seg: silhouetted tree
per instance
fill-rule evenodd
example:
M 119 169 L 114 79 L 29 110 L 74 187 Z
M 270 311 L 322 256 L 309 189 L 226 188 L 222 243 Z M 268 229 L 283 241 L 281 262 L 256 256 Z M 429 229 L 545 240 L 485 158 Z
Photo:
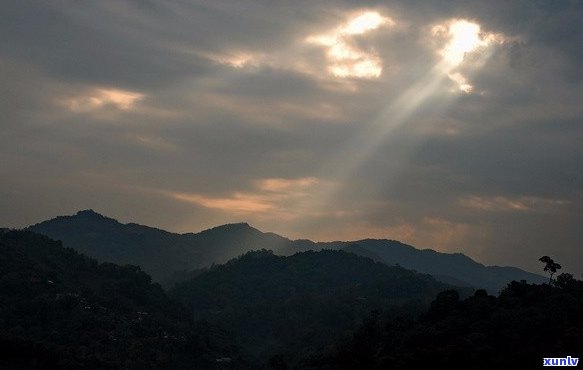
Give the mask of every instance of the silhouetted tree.
M 575 279 L 572 274 L 567 273 L 563 273 L 559 275 L 558 275 L 556 279 L 555 280 L 555 286 L 563 289 L 572 290 L 577 289 L 577 287 L 583 287 L 583 286 L 582 282 Z
M 553 275 L 557 272 L 557 270 L 562 268 L 563 267 L 559 264 L 554 262 L 554 260 L 547 256 L 543 256 L 538 260 L 544 263 L 545 263 L 544 271 L 548 271 L 550 275 L 549 284 L 551 284 Z

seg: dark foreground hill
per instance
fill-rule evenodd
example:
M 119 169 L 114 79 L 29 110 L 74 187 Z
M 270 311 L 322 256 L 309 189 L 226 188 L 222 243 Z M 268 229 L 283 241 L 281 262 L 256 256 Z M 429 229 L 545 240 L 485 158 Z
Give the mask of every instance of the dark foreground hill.
M 437 293 L 450 287 L 430 277 L 397 267 L 392 267 L 342 251 L 305 252 L 288 257 L 277 256 L 269 251 L 250 252 L 223 265 L 216 265 L 174 288 L 170 297 L 137 266 L 100 263 L 44 236 L 27 231 L 7 231 L 0 233 L 0 368 L 15 369 L 195 369 L 268 369 L 269 358 L 284 351 L 289 358 L 297 358 L 324 348 L 342 335 L 356 328 L 371 310 L 402 312 L 412 315 L 422 312 Z
M 433 367 L 458 369 L 515 368 L 533 368 L 540 365 L 543 357 L 563 357 L 580 358 L 583 339 L 583 283 L 566 274 L 559 275 L 552 284 L 534 285 L 523 282 L 511 282 L 497 298 L 480 289 L 473 294 L 463 289 L 454 290 L 428 276 L 341 251 L 304 252 L 288 257 L 275 256 L 269 251 L 250 252 L 225 264 L 202 270 L 192 279 L 176 286 L 169 296 L 137 267 L 98 262 L 43 236 L 26 231 L 4 231 L 0 232 L 0 369 L 152 369 L 246 369 L 263 370 L 286 369 L 403 369 Z
M 449 287 L 428 275 L 420 274 L 395 266 L 391 267 L 354 254 L 341 251 L 324 250 L 319 252 L 308 251 L 287 257 L 278 256 L 264 250 L 246 254 L 223 265 L 217 266 L 186 282 L 177 285 L 170 293 L 172 297 L 189 306 L 195 317 L 207 320 L 216 325 L 224 325 L 234 331 L 242 347 L 261 358 L 269 357 L 281 352 L 297 355 L 329 344 L 337 334 L 353 329 L 373 310 L 402 309 L 403 305 L 408 305 L 406 311 L 421 311 L 439 292 Z M 465 294 L 469 294 L 469 289 L 464 289 Z
M 534 285 L 523 282 L 511 282 L 498 297 L 488 295 L 481 289 L 472 296 L 462 301 L 455 291 L 445 291 L 439 294 L 426 313 L 413 320 L 397 320 L 384 318 L 380 315 L 371 315 L 350 340 L 338 344 L 336 348 L 326 353 L 311 354 L 295 365 L 293 369 L 330 370 L 361 370 L 442 368 L 447 369 L 533 369 L 542 366 L 544 358 L 563 358 L 572 365 L 583 360 L 583 282 L 576 280 L 570 274 L 561 274 L 553 284 Z M 289 360 L 282 356 L 278 361 L 285 366 Z
M 150 277 L 135 266 L 120 266 L 109 263 L 101 264 L 70 249 L 62 248 L 61 243 L 31 232 L 9 231 L 0 233 L 0 369 L 9 369 L 215 369 L 216 358 L 230 356 L 232 368 L 244 368 L 236 349 L 222 331 L 205 323 L 194 323 L 184 309 L 169 299 L 159 285 L 150 283 Z
M 460 253 L 450 254 L 427 249 L 421 250 L 396 241 L 367 239 L 358 241 L 317 243 L 307 240 L 290 240 L 272 233 L 264 233 L 244 223 L 224 225 L 197 233 L 177 234 L 137 224 L 123 224 L 88 209 L 71 216 L 62 216 L 28 227 L 31 230 L 61 241 L 66 245 L 103 262 L 139 265 L 157 281 L 175 281 L 189 277 L 188 271 L 208 267 L 214 263 L 223 263 L 250 250 L 269 249 L 280 255 L 291 255 L 299 251 L 329 249 L 350 251 L 382 262 L 388 265 L 399 265 L 406 268 L 429 274 L 446 283 L 487 289 L 491 293 L 496 294 L 511 280 L 541 283 L 547 278 L 512 267 L 485 266 Z

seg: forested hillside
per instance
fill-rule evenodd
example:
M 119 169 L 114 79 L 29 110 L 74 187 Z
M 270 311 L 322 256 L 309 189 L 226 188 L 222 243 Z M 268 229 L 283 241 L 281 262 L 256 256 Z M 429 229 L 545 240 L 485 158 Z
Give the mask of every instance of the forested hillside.
M 194 322 L 184 309 L 169 299 L 159 285 L 151 283 L 150 277 L 135 266 L 120 266 L 109 263 L 99 263 L 43 236 L 25 231 L 8 231 L 0 234 L 0 369 L 190 369 L 194 368 L 210 369 L 215 367 L 216 358 L 231 357 L 233 366 L 246 368 L 227 334 L 204 322 Z
M 294 368 L 318 370 L 400 369 L 435 368 L 468 369 L 529 369 L 541 367 L 544 358 L 582 358 L 583 349 L 583 282 L 576 280 L 569 274 L 562 274 L 551 284 L 537 285 L 514 281 L 505 288 L 497 298 L 480 289 L 471 297 L 462 300 L 456 291 L 442 291 L 432 303 L 428 311 L 416 319 L 410 320 L 388 318 L 378 314 L 371 314 L 350 340 L 339 343 L 334 351 L 308 356 Z
M 0 369 L 255 369 L 259 370 L 304 369 L 318 370 L 347 369 L 404 369 L 437 366 L 469 369 L 538 367 L 543 357 L 580 357 L 583 340 L 583 283 L 565 273 L 542 285 L 512 281 L 497 298 L 483 290 L 451 287 L 428 276 L 342 251 L 310 251 L 284 257 L 265 250 L 249 252 L 224 264 L 200 270 L 167 293 L 137 266 L 100 263 L 46 237 L 26 231 L 0 230 Z
M 419 274 L 399 267 L 392 267 L 347 252 L 326 250 L 318 252 L 308 251 L 287 257 L 277 256 L 269 251 L 263 250 L 246 254 L 223 265 L 217 266 L 189 281 L 177 285 L 171 292 L 171 296 L 189 306 L 195 316 L 232 329 L 243 347 L 260 358 L 270 357 L 280 353 L 286 353 L 293 357 L 327 345 L 339 334 L 353 329 L 373 310 L 398 310 L 404 305 L 408 311 L 419 312 L 442 290 L 448 289 L 448 285 L 438 282 L 428 275 Z M 461 292 L 469 294 L 470 290 L 464 287 Z

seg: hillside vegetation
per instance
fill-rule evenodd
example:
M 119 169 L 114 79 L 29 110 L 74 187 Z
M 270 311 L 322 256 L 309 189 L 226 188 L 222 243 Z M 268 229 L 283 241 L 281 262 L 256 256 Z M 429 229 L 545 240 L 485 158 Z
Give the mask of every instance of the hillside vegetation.
M 21 231 L 9 231 L 0 234 L 0 369 L 191 369 L 193 365 L 202 369 L 214 368 L 216 358 L 227 356 L 238 359 L 237 350 L 224 332 L 203 322 L 193 322 L 184 309 L 169 299 L 159 285 L 151 283 L 150 277 L 135 266 L 120 266 L 109 263 L 99 263 L 70 249 L 63 248 L 60 243 L 34 233 Z
M 258 357 L 268 357 L 280 352 L 297 354 L 327 345 L 340 333 L 353 329 L 373 310 L 394 310 L 405 305 L 407 311 L 420 312 L 439 292 L 452 287 L 437 281 L 428 275 L 420 274 L 395 266 L 391 267 L 347 252 L 326 250 L 317 252 L 309 251 L 287 257 L 277 256 L 269 251 L 264 250 L 248 253 L 223 265 L 212 268 L 189 281 L 179 284 L 170 292 L 171 296 L 188 306 L 196 318 L 202 318 L 218 325 L 223 325 L 233 330 L 242 346 Z M 470 289 L 462 288 L 462 292 L 470 295 Z

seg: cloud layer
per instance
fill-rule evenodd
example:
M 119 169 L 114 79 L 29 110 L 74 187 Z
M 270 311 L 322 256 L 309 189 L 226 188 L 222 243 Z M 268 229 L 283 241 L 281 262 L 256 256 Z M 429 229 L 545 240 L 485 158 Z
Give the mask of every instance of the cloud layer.
M 511 264 L 537 271 L 539 256 L 550 255 L 577 276 L 583 272 L 582 228 L 583 93 L 582 6 L 580 2 L 564 0 L 536 4 L 527 0 L 420 2 L 303 1 L 275 3 L 259 0 L 237 2 L 104 0 L 96 2 L 31 2 L 8 0 L 0 5 L 4 20 L 0 24 L 0 163 L 4 180 L 0 183 L 0 225 L 17 227 L 89 207 L 125 221 L 133 221 L 178 231 L 195 231 L 226 222 L 247 221 L 259 228 L 298 238 L 330 239 L 390 238 L 441 251 L 463 252 L 487 264 Z

